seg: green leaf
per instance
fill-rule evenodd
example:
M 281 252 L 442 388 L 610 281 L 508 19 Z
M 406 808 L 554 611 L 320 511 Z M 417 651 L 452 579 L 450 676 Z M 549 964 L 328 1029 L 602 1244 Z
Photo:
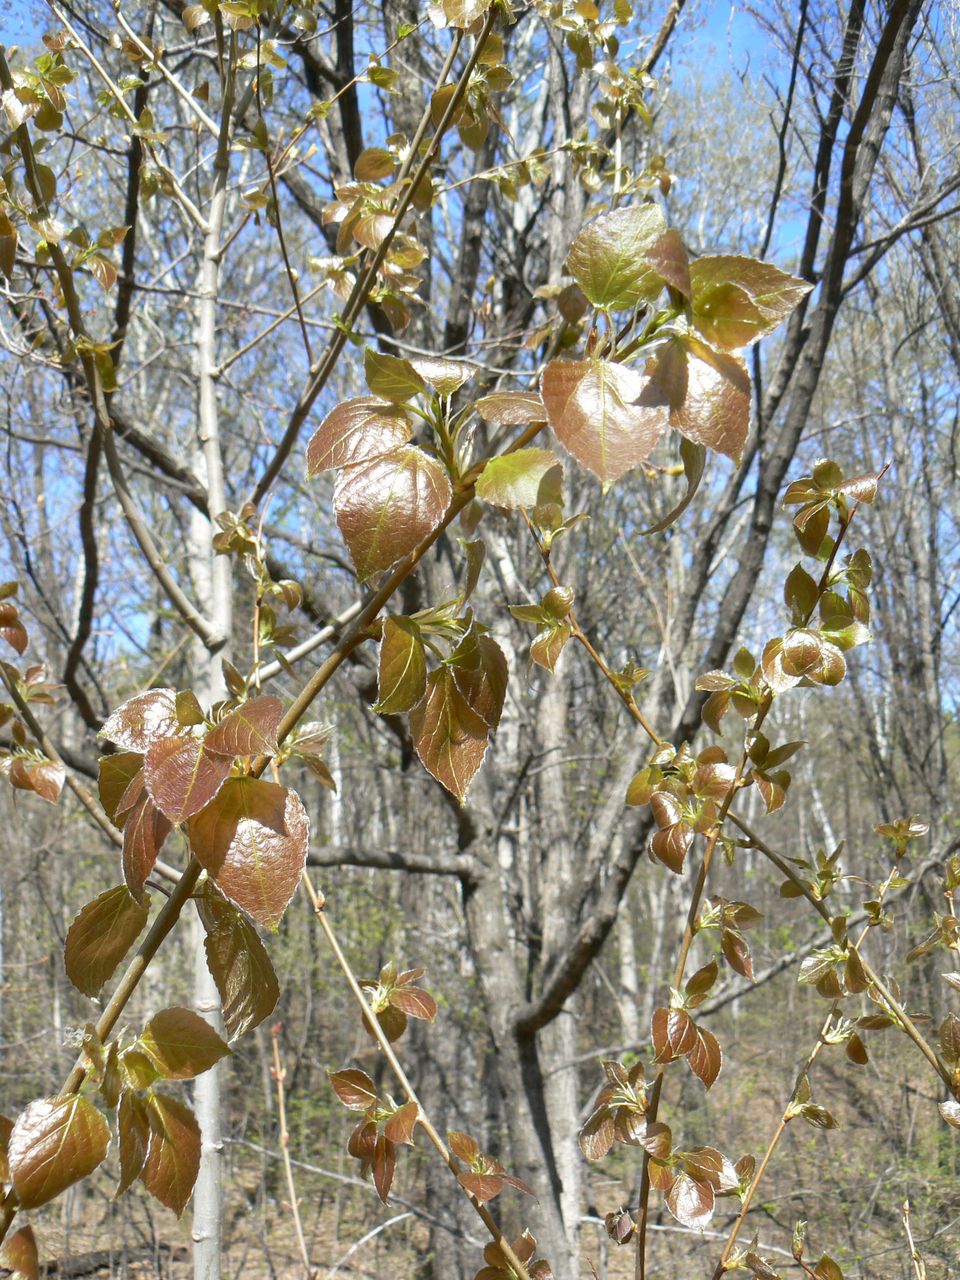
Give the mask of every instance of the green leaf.
M 404 617 L 386 617 L 383 623 L 379 655 L 379 669 L 378 682 L 379 700 L 373 709 L 382 714 L 398 714 L 408 711 L 420 701 L 426 690 L 426 660 L 424 647 L 417 625 Z
M 146 1189 L 162 1204 L 181 1217 L 192 1192 L 199 1170 L 201 1150 L 201 1134 L 195 1117 L 189 1107 L 172 1096 L 162 1093 L 152 1093 L 146 1101 L 150 1132 L 145 1162 L 139 1176 Z
M 296 793 L 269 782 L 249 777 L 230 778 L 214 801 L 188 824 L 191 850 L 225 896 L 266 927 L 275 929 L 297 888 L 306 860 L 309 824 L 303 805 Z
M 540 632 L 532 641 L 530 647 L 530 656 L 532 661 L 552 674 L 563 651 L 572 634 L 572 628 L 565 622 L 551 625 Z
M 385 148 L 371 147 L 363 150 L 357 158 L 354 167 L 354 177 L 361 182 L 377 182 L 392 175 L 396 162 L 391 152 Z M 376 395 L 381 393 L 371 385 L 371 389 Z
M 453 672 L 446 666 L 428 675 L 426 696 L 410 714 L 410 727 L 417 753 L 425 768 L 450 792 L 463 802 L 471 783 L 481 764 L 487 747 L 488 727 L 484 720 L 474 712 L 458 688 Z
M 394 450 L 409 441 L 412 435 L 412 428 L 406 416 L 395 406 L 373 397 L 360 397 L 343 402 L 328 414 L 310 441 L 307 451 L 307 474 L 309 478 L 323 471 L 370 461 Z
M 133 898 L 124 884 L 104 892 L 81 909 L 68 930 L 65 945 L 65 966 L 68 978 L 79 991 L 90 997 L 98 996 L 142 930 L 148 918 L 149 895 L 140 903 Z
M 364 464 L 346 468 L 339 477 L 334 496 L 334 507 L 338 525 L 349 550 L 361 582 L 406 556 L 434 531 L 446 513 L 452 498 L 450 481 L 442 465 L 418 447 L 404 446 Z
M 787 274 L 770 264 L 746 257 L 732 255 L 702 256 L 690 265 L 692 293 L 691 313 L 694 324 L 710 344 L 724 351 L 750 346 L 785 320 L 811 290 L 811 285 Z
M 220 995 L 225 1029 L 230 1040 L 241 1037 L 265 1020 L 273 1011 L 279 999 L 279 986 L 272 962 L 253 925 L 232 907 L 224 902 L 225 911 L 229 913 L 218 925 L 207 932 L 205 943 L 207 963 Z
M 477 496 L 494 506 L 510 509 L 536 506 L 539 500 L 540 485 L 543 478 L 552 468 L 562 466 L 555 454 L 549 450 L 531 447 L 518 450 L 508 454 L 495 457 L 488 461 L 476 484 Z
M 447 660 L 458 690 L 474 714 L 490 729 L 495 729 L 499 723 L 508 681 L 508 663 L 500 647 L 492 638 L 473 625 L 466 631 L 457 647 Z
M 161 812 L 174 824 L 187 820 L 209 804 L 229 776 L 232 766 L 231 758 L 212 753 L 200 739 L 188 736 L 161 738 L 148 748 L 144 762 L 145 783 L 151 798 Z
M 668 421 L 668 410 L 664 404 L 645 402 L 652 390 L 650 379 L 634 370 L 598 359 L 581 361 L 552 361 L 542 374 L 541 388 L 549 423 L 561 444 L 608 487 L 613 481 L 645 460 L 656 445 Z
M 104 756 L 99 759 L 98 790 L 102 806 L 115 825 L 122 829 L 126 814 L 139 797 L 139 791 L 143 784 L 142 772 L 143 756 L 134 752 L 120 752 Z M 139 776 L 139 786 L 135 789 L 130 786 Z
M 689 505 L 699 488 L 705 470 L 706 448 L 684 437 L 680 445 L 680 453 L 687 485 L 685 492 L 679 503 L 658 522 L 640 531 L 644 536 L 665 530 L 675 524 Z
M 366 347 L 364 355 L 364 363 L 366 382 L 372 394 L 392 403 L 401 405 L 426 390 L 426 383 L 410 362 Z
M 210 1024 L 197 1013 L 183 1007 L 172 1007 L 155 1014 L 146 1025 L 138 1040 L 139 1046 L 164 1078 L 170 1080 L 190 1080 L 208 1070 L 231 1051 Z
M 828 1255 L 823 1255 L 813 1271 L 818 1280 L 843 1280 L 843 1274 L 841 1269 L 837 1263 Z
M 106 1155 L 110 1134 L 106 1120 L 87 1098 L 75 1095 L 67 1098 L 46 1098 L 32 1102 L 16 1120 L 8 1143 L 8 1159 L 13 1185 L 22 1209 L 35 1208 L 54 1199 L 70 1186 L 86 1177 L 98 1167 Z
M 566 263 L 566 269 L 574 278 L 588 299 L 598 308 L 613 310 L 629 309 L 644 301 L 652 300 L 663 290 L 664 282 L 647 260 L 647 255 L 667 229 L 660 207 L 654 204 L 638 204 L 599 216 L 585 226 L 572 245 Z
M 270 695 L 262 695 L 250 699 L 225 717 L 207 734 L 204 743 L 208 751 L 232 757 L 244 755 L 275 755 L 278 749 L 277 732 L 282 715 L 282 704 L 278 698 Z

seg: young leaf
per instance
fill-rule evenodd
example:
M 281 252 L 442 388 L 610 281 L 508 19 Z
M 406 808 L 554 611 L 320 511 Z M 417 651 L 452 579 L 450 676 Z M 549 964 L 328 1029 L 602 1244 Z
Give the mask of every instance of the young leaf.
M 473 406 L 474 411 L 485 421 L 497 426 L 525 426 L 533 423 L 546 421 L 546 410 L 541 396 L 535 391 L 496 391 L 477 400 Z
M 417 753 L 425 768 L 462 803 L 472 780 L 481 765 L 487 746 L 488 726 L 471 708 L 459 690 L 452 671 L 445 667 L 428 675 L 426 696 L 410 714 L 410 727 Z
M 194 854 L 223 893 L 262 925 L 275 929 L 299 883 L 306 859 L 309 823 L 301 801 L 295 793 L 271 783 L 248 777 L 230 778 L 212 803 L 189 823 L 190 844 Z
M 448 663 L 457 688 L 473 712 L 492 730 L 499 724 L 508 681 L 508 663 L 498 644 L 488 635 L 471 626 L 449 658 Z
M 552 468 L 561 466 L 557 457 L 550 450 L 538 448 L 524 448 L 509 454 L 495 457 L 488 461 L 476 484 L 477 496 L 494 506 L 510 509 L 537 506 L 541 480 Z
M 605 1105 L 597 1108 L 582 1127 L 579 1136 L 579 1143 L 584 1156 L 589 1160 L 598 1161 L 604 1158 L 613 1144 L 615 1131 L 614 1119 L 609 1107 Z
M 144 754 L 153 743 L 176 734 L 179 727 L 176 711 L 176 692 L 171 689 L 155 689 L 136 695 L 117 708 L 105 722 L 97 735 L 126 751 Z
M 225 1029 L 229 1039 L 239 1038 L 258 1025 L 273 1012 L 279 998 L 279 985 L 272 962 L 253 925 L 226 901 L 222 901 L 218 921 L 211 926 L 203 919 L 207 931 L 204 943 L 208 967 L 219 991 Z
M 722 1065 L 722 1053 L 719 1043 L 714 1035 L 703 1027 L 697 1027 L 697 1042 L 687 1055 L 687 1062 L 693 1072 L 701 1081 L 706 1089 L 710 1089 L 718 1076 Z
M 65 966 L 68 978 L 79 991 L 88 996 L 97 997 L 142 930 L 148 918 L 149 896 L 141 903 L 135 900 L 123 884 L 101 894 L 81 909 L 68 930 L 65 945 Z
M 338 525 L 350 552 L 360 582 L 388 567 L 415 549 L 438 525 L 447 511 L 452 497 L 450 481 L 442 465 L 416 446 L 404 446 L 364 464 L 346 468 L 340 475 L 335 489 L 334 506 Z
M 708 343 L 724 351 L 750 346 L 785 320 L 811 290 L 812 286 L 779 270 L 770 264 L 742 256 L 702 256 L 690 265 L 693 321 Z
M 348 1069 L 338 1072 L 328 1072 L 330 1082 L 341 1102 L 352 1111 L 364 1112 L 377 1103 L 376 1088 L 369 1076 L 359 1069 Z
M 119 1198 L 141 1174 L 146 1157 L 150 1134 L 150 1126 L 145 1102 L 136 1093 L 124 1089 L 119 1102 L 117 1125 L 119 1144 L 120 1176 L 114 1199 Z
M 201 1133 L 194 1114 L 184 1103 L 166 1093 L 154 1092 L 146 1100 L 150 1132 L 146 1157 L 139 1177 L 146 1188 L 157 1200 L 180 1217 L 189 1200 L 199 1170 L 201 1150 Z
M 606 487 L 646 459 L 657 443 L 668 422 L 668 408 L 657 400 L 649 379 L 635 370 L 597 359 L 580 361 L 557 360 L 548 364 L 542 375 L 541 389 L 550 425 L 561 444 L 584 466 L 594 473 Z
M 372 394 L 392 404 L 401 405 L 427 389 L 424 380 L 410 362 L 367 347 L 364 354 L 364 365 L 367 384 Z
M 410 1101 L 398 1109 L 384 1125 L 384 1136 L 394 1144 L 413 1145 L 413 1135 L 419 1116 L 419 1109 L 416 1102 Z
M 374 1183 L 378 1196 L 385 1205 L 388 1201 L 389 1192 L 394 1178 L 396 1163 L 396 1145 L 383 1135 L 378 1135 L 375 1141 L 372 1170 Z
M 342 403 L 329 413 L 310 441 L 307 451 L 307 476 L 311 477 L 323 471 L 370 461 L 394 450 L 409 441 L 412 435 L 411 424 L 401 410 L 379 399 L 368 397 L 360 397 Z
M 685 1227 L 701 1230 L 708 1224 L 714 1212 L 715 1194 L 711 1183 L 693 1178 L 685 1173 L 679 1172 L 666 1196 L 667 1207 L 676 1219 Z
M 654 1012 L 651 1025 L 651 1034 L 656 1062 L 665 1063 L 688 1053 L 695 1047 L 697 1040 L 697 1026 L 685 1010 L 671 1010 L 660 1008 Z
M 123 831 L 122 866 L 125 883 L 130 892 L 138 901 L 142 897 L 145 883 L 152 871 L 161 848 L 172 827 L 171 822 L 156 806 L 148 795 L 142 795 L 125 820 Z
M 276 734 L 282 715 L 282 705 L 279 699 L 271 695 L 261 695 L 251 699 L 224 717 L 206 736 L 204 744 L 208 751 L 231 757 L 250 755 L 275 755 L 278 749 Z
M 8 1238 L 0 1251 L 0 1264 L 12 1271 L 11 1280 L 38 1280 L 39 1272 L 39 1261 L 37 1245 L 32 1227 L 28 1225 L 19 1229 Z
M 126 814 L 138 798 L 135 788 L 135 779 L 140 778 L 142 787 L 142 774 L 143 756 L 134 752 L 120 752 L 102 756 L 99 761 L 98 791 L 103 808 L 114 823 L 122 829 Z
M 65 768 L 62 764 L 43 759 L 38 760 L 22 756 L 13 759 L 8 772 L 8 779 L 15 788 L 30 791 L 49 803 L 57 804 L 66 776 Z
M 161 739 L 150 746 L 145 756 L 144 773 L 147 790 L 159 810 L 174 824 L 187 820 L 209 804 L 230 774 L 232 763 L 231 758 L 211 753 L 200 739 L 188 736 Z
M 174 1007 L 159 1012 L 151 1018 L 138 1039 L 139 1046 L 164 1078 L 170 1080 L 188 1080 L 208 1070 L 231 1051 L 209 1023 L 197 1013 L 185 1008 Z
M 406 617 L 387 617 L 383 621 L 379 658 L 378 690 L 379 700 L 373 709 L 382 714 L 396 714 L 408 711 L 420 701 L 426 689 L 426 662 L 425 651 L 418 628 Z
M 571 247 L 565 268 L 574 278 L 588 299 L 598 308 L 613 310 L 631 309 L 641 302 L 653 299 L 663 290 L 664 282 L 651 265 L 647 257 L 666 230 L 665 219 L 658 205 L 652 203 L 633 205 L 595 218 L 582 229 Z
M 691 338 L 671 340 L 648 364 L 647 370 L 652 386 L 649 394 L 668 406 L 670 425 L 691 441 L 739 462 L 749 430 L 750 376 L 741 357 L 716 350 Z
M 459 388 L 475 376 L 476 368 L 464 361 L 455 359 L 424 357 L 414 357 L 409 363 L 423 379 L 434 387 L 438 394 L 445 396 L 453 395 Z
M 22 1209 L 31 1209 L 47 1203 L 97 1168 L 106 1155 L 110 1134 L 106 1120 L 87 1098 L 74 1094 L 70 1097 L 41 1099 L 31 1103 L 16 1120 L 8 1144 L 8 1159 L 12 1182 Z

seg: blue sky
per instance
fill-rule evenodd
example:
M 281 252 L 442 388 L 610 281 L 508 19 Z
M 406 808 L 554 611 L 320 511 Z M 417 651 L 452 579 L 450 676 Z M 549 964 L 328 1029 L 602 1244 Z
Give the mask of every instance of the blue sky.
M 34 43 L 38 40 L 45 26 L 44 6 L 34 0 L 0 0 L 0 43 L 6 45 Z

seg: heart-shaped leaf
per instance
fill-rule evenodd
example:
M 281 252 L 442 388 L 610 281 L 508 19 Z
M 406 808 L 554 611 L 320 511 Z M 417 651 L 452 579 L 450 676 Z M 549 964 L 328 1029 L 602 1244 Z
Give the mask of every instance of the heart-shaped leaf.
M 657 400 L 657 389 L 646 375 L 607 361 L 591 359 L 582 361 L 555 361 L 548 364 L 542 376 L 541 387 L 549 423 L 561 444 L 607 486 L 646 459 L 657 443 L 668 422 L 668 408 Z
M 170 1080 L 190 1080 L 208 1070 L 231 1051 L 209 1023 L 197 1013 L 183 1007 L 173 1007 L 159 1012 L 151 1018 L 138 1039 L 139 1046 L 164 1078 Z
M 154 1091 L 146 1100 L 150 1132 L 146 1157 L 139 1176 L 147 1190 L 164 1206 L 181 1216 L 191 1195 L 199 1170 L 201 1150 L 201 1134 L 195 1116 L 188 1106 L 170 1095 Z
M 426 696 L 410 714 L 410 727 L 417 753 L 425 768 L 462 803 L 472 780 L 481 765 L 487 746 L 488 726 L 472 709 L 458 688 L 452 671 L 448 668 L 442 668 L 428 675 Z
M 690 265 L 693 321 L 708 343 L 725 351 L 750 346 L 775 328 L 790 315 L 812 288 L 810 284 L 789 275 L 771 264 L 738 255 L 702 256 Z
M 715 350 L 703 343 L 688 338 L 671 340 L 648 364 L 647 372 L 655 389 L 653 393 L 669 406 L 669 424 L 689 440 L 739 461 L 749 431 L 750 379 L 746 366 L 739 356 Z
M 110 741 L 124 750 L 144 754 L 153 743 L 176 733 L 179 727 L 176 711 L 176 694 L 174 690 L 165 688 L 151 690 L 133 697 L 125 702 L 110 715 L 100 730 L 98 736 Z
M 200 739 L 185 735 L 161 739 L 150 746 L 145 756 L 144 773 L 147 790 L 157 807 L 174 825 L 187 820 L 209 804 L 225 782 L 231 771 L 232 761 L 229 757 L 212 753 Z
M 282 717 L 282 704 L 279 699 L 271 695 L 262 695 L 250 699 L 223 718 L 206 736 L 204 742 L 208 751 L 232 757 L 244 755 L 276 754 L 278 747 L 276 734 Z
M 324 471 L 372 460 L 406 443 L 412 437 L 412 428 L 406 416 L 395 406 L 373 397 L 359 397 L 342 403 L 329 413 L 310 441 L 307 451 L 307 474 L 311 477 Z
M 22 1209 L 31 1209 L 47 1203 L 97 1168 L 106 1155 L 110 1134 L 106 1120 L 89 1099 L 78 1095 L 41 1099 L 31 1103 L 16 1120 L 8 1144 L 8 1159 L 12 1181 Z
M 641 302 L 653 299 L 662 291 L 664 282 L 648 261 L 648 254 L 667 229 L 664 216 L 658 205 L 652 203 L 634 205 L 601 215 L 585 225 L 572 245 L 565 266 L 589 300 L 598 308 L 613 310 L 631 309 Z

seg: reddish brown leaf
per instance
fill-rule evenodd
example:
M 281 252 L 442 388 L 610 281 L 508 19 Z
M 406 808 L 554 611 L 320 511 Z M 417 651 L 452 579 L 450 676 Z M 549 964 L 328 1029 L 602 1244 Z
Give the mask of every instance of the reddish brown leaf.
M 146 787 L 155 804 L 173 824 L 185 821 L 207 806 L 216 795 L 230 774 L 232 763 L 230 758 L 209 752 L 202 741 L 189 735 L 161 739 L 150 746 L 145 756 L 144 769 Z
M 384 1136 L 394 1144 L 413 1145 L 413 1135 L 419 1116 L 419 1109 L 417 1103 L 410 1101 L 398 1109 L 386 1122 L 384 1126 Z
M 582 1152 L 587 1159 L 595 1161 L 603 1159 L 609 1151 L 614 1141 L 614 1120 L 609 1106 L 603 1106 L 596 1109 L 580 1130 L 579 1141 Z
M 664 281 L 688 299 L 691 294 L 691 284 L 689 258 L 680 235 L 675 229 L 668 229 L 654 243 L 645 255 L 646 261 Z
M 480 767 L 487 747 L 488 729 L 486 723 L 473 710 L 459 691 L 453 673 L 444 666 L 428 675 L 426 696 L 410 715 L 410 727 L 417 753 L 425 768 L 449 791 L 463 803 L 471 782 Z
M 20 618 L 18 607 L 8 600 L 3 600 L 0 604 L 0 635 L 20 656 L 24 653 L 29 643 L 28 634 Z
M 373 1160 L 373 1180 L 378 1195 L 383 1203 L 387 1203 L 395 1172 L 396 1164 L 396 1145 L 384 1136 L 380 1135 L 376 1139 Z
M 466 1172 L 458 1175 L 458 1181 L 469 1194 L 473 1196 L 481 1203 L 485 1203 L 500 1194 L 504 1185 L 504 1180 L 500 1175 L 485 1173 Z
M 708 1030 L 698 1026 L 697 1031 L 697 1044 L 687 1053 L 687 1060 L 691 1069 L 708 1089 L 712 1086 L 719 1074 L 722 1064 L 722 1052 L 716 1037 Z
M 658 831 L 651 838 L 651 849 L 655 856 L 677 875 L 682 872 L 686 855 L 693 840 L 693 833 L 685 823 L 677 822 Z
M 86 1097 L 74 1095 L 66 1098 L 46 1098 L 31 1103 L 16 1120 L 8 1142 L 8 1161 L 13 1184 L 22 1209 L 35 1208 L 55 1198 L 67 1188 L 90 1174 L 104 1160 L 109 1142 L 109 1128 L 103 1116 Z
M 552 361 L 542 374 L 541 388 L 549 423 L 561 444 L 607 486 L 646 459 L 655 446 L 667 425 L 669 414 L 665 405 L 657 401 L 656 390 L 644 374 L 620 365 L 596 359 L 580 361 Z
M 93 997 L 98 995 L 142 930 L 148 918 L 149 896 L 141 903 L 135 900 L 123 884 L 104 892 L 81 909 L 68 930 L 65 945 L 65 965 L 67 976 L 76 988 L 84 994 Z
M 97 735 L 106 739 L 124 750 L 144 754 L 153 743 L 176 734 L 179 727 L 176 711 L 176 692 L 171 689 L 155 689 L 136 695 L 117 708 L 106 721 Z
M 201 1134 L 195 1117 L 189 1107 L 174 1097 L 156 1091 L 146 1099 L 150 1131 L 147 1152 L 140 1178 L 147 1190 L 162 1204 L 181 1217 L 192 1192 L 199 1169 L 201 1150 Z
M 707 1182 L 695 1179 L 682 1172 L 677 1174 L 666 1198 L 667 1207 L 676 1219 L 688 1228 L 703 1229 L 709 1222 L 714 1210 L 715 1198 L 713 1187 Z
M 141 1174 L 146 1157 L 150 1134 L 150 1126 L 145 1102 L 136 1093 L 124 1089 L 119 1104 L 117 1126 L 119 1143 L 120 1176 L 114 1199 L 119 1198 Z
M 10 1177 L 7 1153 L 9 1138 L 13 1128 L 13 1121 L 7 1116 L 0 1114 L 0 1181 L 9 1182 Z
M 279 998 L 279 985 L 273 965 L 252 923 L 231 905 L 214 893 L 209 885 L 200 912 L 206 931 L 205 948 L 207 963 L 220 995 L 224 1025 L 229 1039 L 239 1038 L 258 1025 L 273 1012 Z
M 331 411 L 312 438 L 307 448 L 307 475 L 313 476 L 323 471 L 369 461 L 390 452 L 410 440 L 413 428 L 401 410 L 377 398 L 361 397 L 344 402 Z
M 0 1264 L 12 1271 L 11 1280 L 37 1280 L 39 1273 L 39 1261 L 37 1245 L 32 1227 L 28 1225 L 20 1228 L 7 1239 L 0 1251 Z
M 413 987 L 406 987 L 395 990 L 391 993 L 390 1000 L 391 1005 L 400 1010 L 406 1015 L 431 1022 L 435 1019 L 437 1012 L 437 1005 L 435 999 L 425 990 Z
M 346 468 L 339 475 L 334 496 L 334 506 L 338 525 L 350 552 L 360 582 L 388 567 L 415 549 L 440 523 L 450 504 L 452 493 L 449 477 L 440 462 L 415 446 L 404 446 L 364 464 Z
M 365 1111 L 377 1102 L 377 1095 L 375 1085 L 368 1075 L 361 1070 L 352 1068 L 337 1072 L 328 1072 L 329 1081 L 341 1102 L 350 1109 L 356 1111 Z
M 8 774 L 9 781 L 15 788 L 30 791 L 49 803 L 56 804 L 59 798 L 66 777 L 64 765 L 47 760 L 39 760 L 24 756 L 17 756 L 12 761 Z
M 645 1130 L 638 1143 L 653 1157 L 660 1159 L 666 1159 L 670 1156 L 672 1148 L 672 1132 L 669 1125 L 658 1121 L 655 1121 L 645 1125 Z
M 191 820 L 189 828 L 191 850 L 224 894 L 265 927 L 275 929 L 298 885 L 306 860 L 309 824 L 303 805 L 296 793 L 265 781 L 247 777 L 230 778 L 210 805 Z M 283 822 L 278 822 L 278 801 L 283 800 Z
M 231 1051 L 208 1022 L 192 1010 L 180 1007 L 172 1007 L 155 1014 L 146 1025 L 138 1040 L 139 1047 L 166 1080 L 188 1080 L 208 1070 Z
M 708 343 L 725 350 L 749 346 L 774 329 L 795 309 L 810 291 L 812 286 L 781 271 L 770 264 L 742 256 L 719 255 L 701 257 L 690 265 L 692 292 L 692 319 Z
M 152 871 L 161 848 L 172 827 L 171 822 L 154 804 L 149 795 L 143 795 L 127 816 L 123 829 L 122 864 L 124 879 L 131 894 L 138 899 L 142 896 L 145 883 Z
M 651 1025 L 651 1032 L 656 1062 L 665 1063 L 687 1054 L 695 1047 L 697 1038 L 697 1028 L 689 1014 L 684 1010 L 659 1008 L 654 1013 Z
M 465 634 L 448 661 L 456 687 L 473 712 L 489 729 L 495 729 L 499 723 L 508 681 L 508 664 L 503 652 L 493 638 L 471 627 Z
M 206 736 L 204 743 L 208 751 L 232 757 L 247 755 L 275 755 L 278 749 L 276 733 L 282 716 L 282 705 L 279 699 L 270 695 L 261 695 L 251 699 L 224 717 Z
M 745 940 L 726 928 L 722 933 L 721 943 L 723 954 L 732 968 L 743 977 L 752 981 L 754 974 L 749 948 Z
M 669 424 L 690 440 L 739 461 L 749 431 L 750 378 L 745 365 L 738 356 L 714 350 L 692 338 L 672 339 L 646 366 L 651 384 L 649 396 L 669 407 Z
M 449 1131 L 447 1137 L 450 1148 L 457 1157 L 469 1165 L 477 1159 L 480 1153 L 480 1148 L 474 1139 L 464 1132 L 458 1131 Z
M 528 425 L 546 420 L 546 411 L 541 397 L 537 391 L 499 391 L 480 398 L 473 406 L 476 413 L 484 420 L 498 426 Z

